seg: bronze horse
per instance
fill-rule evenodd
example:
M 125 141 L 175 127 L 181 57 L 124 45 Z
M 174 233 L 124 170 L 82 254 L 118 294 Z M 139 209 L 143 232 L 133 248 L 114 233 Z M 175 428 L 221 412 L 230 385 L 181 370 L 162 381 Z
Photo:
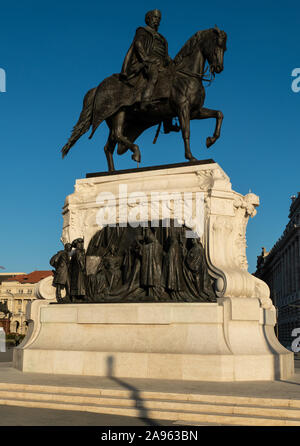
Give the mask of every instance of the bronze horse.
M 135 89 L 125 85 L 120 78 L 120 75 L 114 75 L 106 79 L 96 88 L 89 90 L 84 99 L 82 112 L 69 140 L 62 150 L 62 157 L 66 156 L 70 149 L 82 135 L 92 127 L 91 138 L 98 126 L 105 120 L 110 130 L 108 139 L 104 148 L 107 159 L 109 171 L 114 171 L 113 153 L 117 143 L 118 145 L 118 154 L 124 154 L 128 149 L 133 152 L 132 159 L 137 162 L 141 161 L 140 149 L 134 142 L 146 129 L 160 123 L 165 120 L 178 117 L 184 142 L 185 152 L 185 158 L 191 161 L 196 161 L 190 150 L 190 120 L 216 118 L 216 126 L 213 136 L 206 139 L 206 145 L 208 149 L 219 137 L 223 118 L 221 111 L 204 108 L 205 90 L 202 83 L 205 78 L 205 63 L 208 62 L 211 78 L 223 71 L 223 61 L 227 38 L 227 34 L 217 27 L 196 32 L 186 43 L 175 57 L 172 66 L 172 75 L 168 76 L 169 88 L 168 97 L 154 101 L 150 108 L 142 112 L 137 105 L 138 96 Z M 127 87 L 129 93 L 125 95 L 123 103 L 116 100 Z

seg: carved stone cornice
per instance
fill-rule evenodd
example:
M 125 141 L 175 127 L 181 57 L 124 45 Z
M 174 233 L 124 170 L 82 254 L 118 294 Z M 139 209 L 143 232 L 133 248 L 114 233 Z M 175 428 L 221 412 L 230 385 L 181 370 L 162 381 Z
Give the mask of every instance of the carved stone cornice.
M 138 169 L 134 174 L 127 174 L 98 177 L 93 177 L 76 181 L 75 192 L 66 198 L 63 214 L 64 220 L 62 239 L 63 243 L 69 242 L 79 237 L 84 238 L 85 249 L 93 236 L 101 227 L 99 220 L 99 212 L 111 212 L 111 222 L 120 223 L 126 222 L 130 213 L 139 205 L 141 212 L 147 211 L 150 216 L 152 212 L 157 215 L 157 219 L 161 219 L 162 205 L 158 197 L 168 194 L 181 194 L 182 202 L 185 202 L 186 193 L 193 197 L 186 207 L 195 208 L 196 197 L 201 197 L 201 212 L 197 215 L 196 222 L 203 230 L 199 235 L 205 249 L 210 274 L 215 280 L 216 289 L 219 297 L 245 298 L 258 297 L 263 307 L 268 308 L 273 305 L 269 297 L 269 288 L 265 283 L 248 272 L 248 264 L 246 254 L 246 228 L 249 217 L 254 217 L 260 200 L 253 192 L 244 196 L 232 190 L 229 178 L 217 163 L 197 165 L 186 165 L 182 167 L 139 172 Z M 175 202 L 168 202 L 165 206 L 168 210 L 171 218 L 177 218 Z M 194 218 L 186 218 L 184 214 L 182 218 L 177 220 L 188 227 L 192 225 Z M 106 202 L 99 200 L 99 195 L 104 193 L 107 197 Z M 139 202 L 134 200 L 139 197 Z

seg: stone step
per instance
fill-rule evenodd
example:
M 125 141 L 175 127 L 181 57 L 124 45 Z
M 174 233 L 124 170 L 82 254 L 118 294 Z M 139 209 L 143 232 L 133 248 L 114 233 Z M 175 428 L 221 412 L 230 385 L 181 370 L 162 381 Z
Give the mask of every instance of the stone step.
M 299 400 L 264 399 L 260 398 L 230 397 L 215 395 L 193 395 L 158 392 L 142 392 L 113 389 L 101 389 L 66 387 L 29 385 L 21 384 L 7 384 L 1 383 L 0 388 L 6 387 L 6 390 L 0 390 L 0 405 L 4 405 L 78 411 L 82 411 L 166 420 L 172 420 L 176 422 L 217 423 L 215 424 L 273 426 L 300 426 L 300 411 L 295 403 Z M 253 405 L 254 401 L 260 405 Z M 267 400 L 270 407 L 266 406 Z
M 113 396 L 109 397 L 101 396 L 85 396 L 76 394 L 52 393 L 25 391 L 6 391 L 0 390 L 0 400 L 12 399 L 17 400 L 45 401 L 57 403 L 77 404 L 88 405 L 114 406 L 134 408 L 150 410 L 154 409 L 171 410 L 191 412 L 219 413 L 226 414 L 274 417 L 278 418 L 293 419 L 300 419 L 300 410 L 292 408 L 270 407 L 264 407 L 245 405 L 217 404 L 212 404 L 201 401 L 195 401 L 191 402 L 160 399 L 145 399 L 130 397 L 121 397 Z
M 109 406 L 73 404 L 38 401 L 5 399 L 0 399 L 0 405 L 6 405 L 45 409 L 84 411 L 113 415 L 139 417 L 150 419 L 174 421 L 174 424 L 179 424 L 195 422 L 200 424 L 203 423 L 211 423 L 223 425 L 256 426 L 300 426 L 300 420 L 291 420 L 267 417 L 232 415 L 200 412 L 196 413 L 182 411 L 150 410 L 142 410 L 137 408 L 133 408 L 114 406 L 116 407 Z
M 171 392 L 162 392 L 140 391 L 134 388 L 129 390 L 101 388 L 83 387 L 36 385 L 28 384 L 6 383 L 0 383 L 0 391 L 6 390 L 17 391 L 31 391 L 35 393 L 60 394 L 69 394 L 99 397 L 109 397 L 132 398 L 133 394 L 144 400 L 150 399 L 154 400 L 158 399 L 163 400 L 172 400 L 192 402 L 199 402 L 217 404 L 248 405 L 252 406 L 267 407 L 290 408 L 300 408 L 300 399 L 292 399 L 247 397 L 227 395 L 203 394 L 191 394 Z

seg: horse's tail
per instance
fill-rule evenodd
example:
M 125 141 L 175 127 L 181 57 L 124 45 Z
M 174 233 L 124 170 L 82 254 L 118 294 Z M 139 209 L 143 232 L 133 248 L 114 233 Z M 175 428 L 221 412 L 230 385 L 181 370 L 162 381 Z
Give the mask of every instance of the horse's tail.
M 71 136 L 68 141 L 61 150 L 63 159 L 66 156 L 71 148 L 77 141 L 80 137 L 88 131 L 91 125 L 95 93 L 97 88 L 92 88 L 94 89 L 89 90 L 85 96 L 83 103 L 83 107 L 78 121 L 74 127 Z

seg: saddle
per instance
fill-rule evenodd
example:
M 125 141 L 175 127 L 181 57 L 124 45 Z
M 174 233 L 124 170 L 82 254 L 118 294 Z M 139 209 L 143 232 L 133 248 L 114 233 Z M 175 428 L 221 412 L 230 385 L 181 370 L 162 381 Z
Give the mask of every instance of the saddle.
M 159 72 L 157 81 L 153 92 L 152 101 L 155 102 L 159 101 L 161 99 L 167 99 L 170 95 L 171 89 L 175 72 L 174 66 L 175 65 L 171 64 L 163 70 Z M 141 72 L 139 75 L 127 82 L 125 79 L 125 84 L 129 85 L 137 90 L 139 95 L 142 95 L 143 91 L 146 89 L 148 81 Z
M 127 81 L 121 74 L 115 74 L 103 80 L 96 89 L 94 101 L 92 121 L 93 131 L 90 137 L 91 138 L 95 130 L 104 120 L 108 119 L 123 107 L 128 107 L 141 102 L 143 93 L 147 85 L 147 80 L 141 71 L 136 77 Z M 152 98 L 153 103 L 161 100 L 169 98 L 175 74 L 175 68 L 173 64 L 170 64 L 167 68 L 159 73 L 157 82 L 155 86 Z

